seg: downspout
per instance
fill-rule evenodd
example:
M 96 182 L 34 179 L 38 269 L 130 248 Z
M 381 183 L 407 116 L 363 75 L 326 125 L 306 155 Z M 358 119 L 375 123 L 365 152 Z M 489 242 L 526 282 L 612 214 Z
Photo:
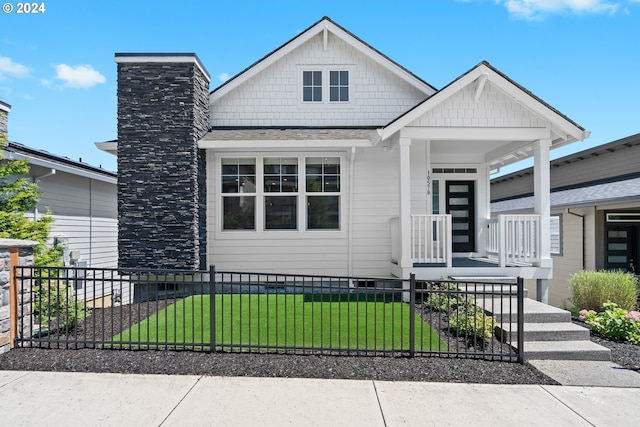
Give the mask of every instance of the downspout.
M 351 277 L 353 276 L 353 212 L 354 190 L 354 163 L 355 159 L 356 147 L 352 145 L 351 150 L 350 164 L 349 171 L 349 197 L 348 220 L 348 276 Z
M 585 232 L 585 216 L 571 212 L 569 208 L 567 208 L 566 211 L 567 213 L 578 217 L 581 218 L 582 226 L 582 270 L 585 270 L 585 264 L 586 266 L 585 259 L 586 261 Z
M 92 189 L 93 179 L 89 179 L 89 258 L 88 267 L 92 267 L 93 238 L 92 240 L 93 234 L 93 223 L 92 200 Z

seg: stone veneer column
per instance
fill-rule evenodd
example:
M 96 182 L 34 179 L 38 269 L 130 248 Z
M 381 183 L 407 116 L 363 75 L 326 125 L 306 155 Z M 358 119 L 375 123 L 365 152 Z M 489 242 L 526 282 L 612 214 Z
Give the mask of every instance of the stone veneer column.
M 206 266 L 206 219 L 205 156 L 197 146 L 197 142 L 208 130 L 208 93 L 210 77 L 195 54 L 115 54 L 118 71 L 118 178 L 119 263 L 121 267 L 198 269 Z
M 31 298 L 30 283 L 18 283 L 18 288 L 11 291 L 12 268 L 16 265 L 24 267 L 33 266 L 33 247 L 39 244 L 37 242 L 11 239 L 0 239 L 0 353 L 7 351 L 13 346 L 12 339 L 11 324 L 18 325 L 18 318 L 23 317 L 23 338 L 31 331 L 31 304 L 27 304 Z M 25 288 L 23 293 L 20 287 Z M 14 329 L 15 334 L 19 332 Z
M 7 137 L 8 135 L 8 113 L 10 112 L 11 106 L 1 101 L 0 102 L 0 135 Z

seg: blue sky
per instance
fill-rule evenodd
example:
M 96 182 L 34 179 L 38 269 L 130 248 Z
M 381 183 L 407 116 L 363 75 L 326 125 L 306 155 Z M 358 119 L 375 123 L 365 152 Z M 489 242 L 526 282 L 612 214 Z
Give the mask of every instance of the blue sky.
M 191 1 L 45 0 L 43 14 L 17 14 L 17 1 L 8 1 L 14 11 L 0 14 L 0 100 L 12 105 L 9 122 L 9 138 L 14 141 L 115 171 L 116 158 L 97 149 L 93 143 L 117 138 L 115 52 L 196 52 L 212 76 L 211 90 L 299 33 L 325 15 L 439 89 L 484 59 L 593 133 L 589 139 L 552 152 L 554 158 L 640 132 L 640 49 L 638 30 L 640 26 L 640 0 L 452 0 L 406 1 L 399 0 L 341 1 Z

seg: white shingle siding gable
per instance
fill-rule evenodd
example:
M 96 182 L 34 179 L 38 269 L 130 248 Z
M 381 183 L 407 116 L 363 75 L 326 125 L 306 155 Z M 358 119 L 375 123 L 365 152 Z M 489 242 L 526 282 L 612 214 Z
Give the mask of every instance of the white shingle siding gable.
M 211 105 L 210 122 L 212 126 L 383 126 L 425 99 L 426 95 L 351 46 L 330 33 L 326 51 L 321 33 L 272 65 Z M 349 70 L 349 81 L 350 101 L 346 103 L 328 103 L 327 83 L 329 70 Z M 303 70 L 323 70 L 324 94 L 322 103 L 302 103 L 302 74 Z
M 475 103 L 475 85 L 470 85 L 461 90 L 410 124 L 412 126 L 459 127 L 545 127 L 545 122 L 538 116 L 534 114 L 519 103 L 515 102 L 501 91 L 494 87 L 491 83 L 487 83 L 479 99 Z

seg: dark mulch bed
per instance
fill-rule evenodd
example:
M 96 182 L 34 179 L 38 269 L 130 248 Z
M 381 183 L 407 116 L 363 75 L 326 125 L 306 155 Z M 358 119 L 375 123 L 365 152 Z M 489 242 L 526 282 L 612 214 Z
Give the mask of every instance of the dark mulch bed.
M 609 348 L 611 351 L 612 361 L 626 368 L 636 371 L 640 373 L 640 345 L 633 345 L 627 342 L 609 339 L 591 332 L 591 341 L 602 346 Z M 590 328 L 587 324 L 573 318 L 574 323 L 583 327 Z
M 406 381 L 453 382 L 504 384 L 557 384 L 528 364 L 493 361 L 480 358 L 456 358 L 444 356 L 422 357 L 339 356 L 333 355 L 217 353 L 159 350 L 114 350 L 87 348 L 69 349 L 19 348 L 0 355 L 0 369 L 12 370 L 95 372 L 113 372 L 118 373 L 276 377 L 288 377 Z M 128 306 L 94 310 L 91 316 L 73 332 L 77 336 L 109 337 L 137 322 L 174 301 L 167 300 L 146 304 L 133 304 Z M 421 316 L 431 316 L 429 322 L 448 342 L 449 346 L 470 351 L 485 349 L 496 351 L 505 345 L 495 341 L 484 343 L 455 336 L 447 327 L 446 314 L 429 312 L 423 306 L 420 311 Z M 592 337 L 593 340 L 612 349 L 614 362 L 629 367 L 640 364 L 640 347 Z M 104 318 L 113 319 L 113 323 L 98 321 Z M 51 338 L 63 338 L 61 334 Z

